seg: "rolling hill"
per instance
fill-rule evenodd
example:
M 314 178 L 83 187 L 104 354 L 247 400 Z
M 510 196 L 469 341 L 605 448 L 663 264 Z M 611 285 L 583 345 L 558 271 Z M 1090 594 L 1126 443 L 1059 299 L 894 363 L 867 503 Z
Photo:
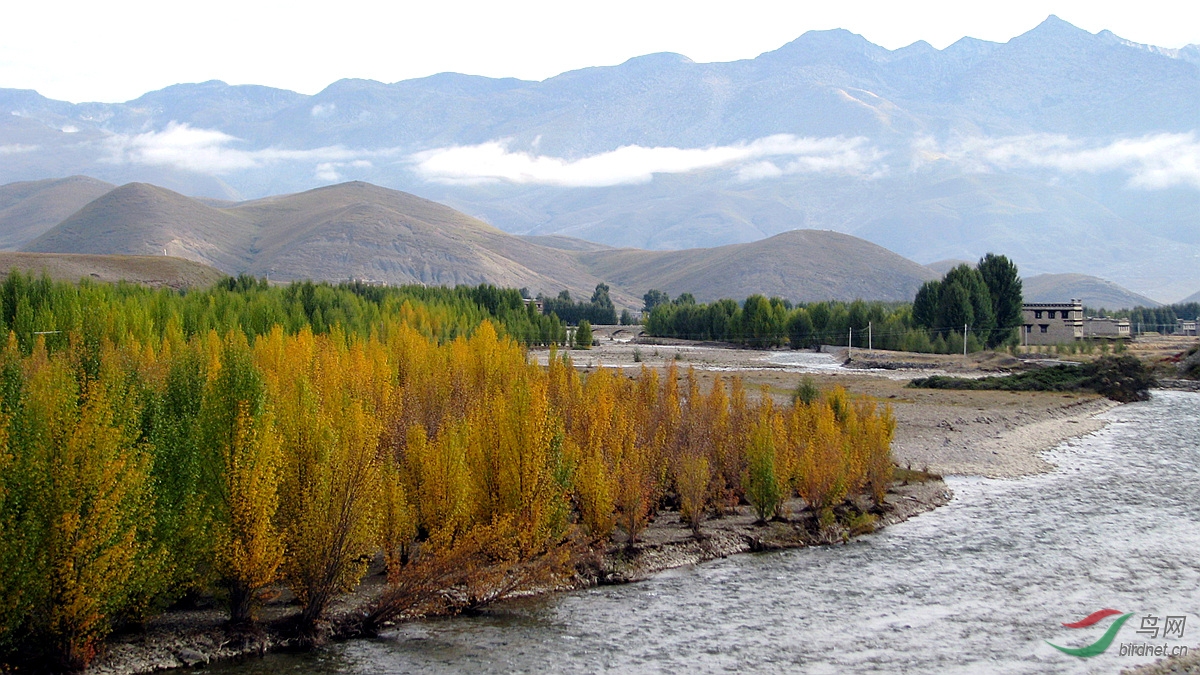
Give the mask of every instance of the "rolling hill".
M 851 299 L 907 300 L 922 282 L 935 276 L 929 269 L 863 240 L 834 232 L 797 230 L 752 243 L 678 251 L 615 249 L 565 237 L 517 237 L 448 207 L 405 193 L 357 181 L 297 193 L 232 204 L 199 201 L 152 185 L 134 183 L 106 192 L 27 245 L 27 251 L 111 255 L 173 255 L 212 266 L 229 275 L 244 272 L 279 281 L 356 279 L 393 284 L 476 284 L 484 282 L 554 295 L 566 288 L 577 298 L 588 298 L 597 283 L 608 282 L 615 304 L 637 309 L 646 290 L 656 288 L 675 295 L 689 291 L 702 301 L 726 297 L 741 299 L 755 292 L 794 300 Z
M 690 291 L 701 303 L 727 297 L 740 300 L 754 293 L 781 297 L 797 302 L 864 299 L 897 301 L 910 300 L 924 281 L 938 277 L 931 270 L 864 240 L 830 231 L 794 230 L 755 242 L 718 247 L 672 251 L 612 250 L 578 253 L 577 257 L 590 272 L 620 287 L 640 290 L 654 288 L 674 295 Z
M 167 189 L 143 183 L 131 183 L 107 192 L 23 247 L 25 251 L 88 254 L 159 255 L 181 257 L 214 266 L 226 272 L 245 268 L 249 263 L 253 229 L 251 224 L 226 210 L 216 209 Z
M 353 182 L 239 204 L 224 210 L 253 225 L 256 230 L 252 245 L 253 257 L 244 271 L 278 280 L 312 279 L 343 280 L 353 278 L 397 284 L 417 283 L 443 285 L 491 283 L 503 286 L 555 293 L 564 288 L 589 296 L 599 280 L 559 251 L 529 243 L 443 205 L 408 194 L 360 182 Z M 619 297 L 626 305 L 635 301 L 632 296 Z
M 114 188 L 111 184 L 84 176 L 72 176 L 68 178 L 21 182 L 0 186 L 0 250 L 11 250 L 20 248 L 61 222 L 81 208 Z
M 1102 308 L 1112 310 L 1130 308 L 1137 306 L 1156 307 L 1161 304 L 1153 299 L 1126 289 L 1110 281 L 1095 277 L 1078 274 L 1041 274 L 1022 279 L 1024 296 L 1027 302 L 1058 302 L 1074 299 L 1082 299 L 1085 305 L 1092 308 Z

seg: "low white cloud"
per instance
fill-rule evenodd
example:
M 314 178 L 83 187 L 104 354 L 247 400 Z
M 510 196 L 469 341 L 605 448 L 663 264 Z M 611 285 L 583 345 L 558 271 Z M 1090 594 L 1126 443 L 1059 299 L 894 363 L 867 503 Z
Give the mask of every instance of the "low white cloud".
M 315 169 L 315 176 L 322 181 L 333 182 L 342 180 L 343 176 L 340 169 L 351 168 L 361 169 L 364 168 L 371 168 L 373 163 L 366 160 L 356 160 L 348 162 L 323 162 L 317 165 Z
M 38 149 L 39 146 L 34 145 L 12 144 L 0 145 L 0 156 L 18 154 L 32 152 Z
M 79 132 L 79 128 L 73 125 L 66 125 L 61 128 L 61 132 L 69 134 L 77 133 Z
M 319 180 L 330 182 L 335 182 L 341 180 L 341 175 L 334 163 L 321 163 L 316 166 L 315 175 Z
M 805 138 L 781 134 L 737 144 L 697 148 L 623 146 L 614 150 L 571 160 L 509 149 L 510 140 L 497 140 L 475 145 L 437 148 L 412 155 L 411 159 L 418 174 L 431 181 L 455 184 L 470 184 L 499 181 L 572 187 L 599 187 L 650 182 L 655 174 L 677 174 L 724 167 L 737 168 L 741 180 L 751 180 L 793 173 L 830 173 L 873 176 L 883 172 L 882 153 L 864 138 Z
M 330 103 L 328 104 L 317 104 L 312 107 L 310 111 L 311 116 L 319 118 L 330 116 L 336 111 L 336 103 Z
M 970 170 L 981 171 L 1029 168 L 1046 168 L 1068 173 L 1102 173 L 1119 171 L 1128 174 L 1128 185 L 1135 188 L 1158 189 L 1180 186 L 1190 186 L 1200 189 L 1200 142 L 1194 132 L 1182 134 L 1156 134 L 1101 143 L 1089 142 L 1060 135 L 1040 134 L 994 138 L 980 137 L 960 138 L 943 145 L 928 138 L 919 139 L 914 145 L 914 167 L 933 160 L 948 159 Z
M 337 166 L 352 166 L 371 157 L 396 155 L 394 150 L 361 151 L 334 146 L 303 150 L 271 148 L 248 150 L 238 148 L 239 139 L 217 130 L 195 128 L 188 125 L 172 122 L 163 130 L 134 135 L 114 135 L 105 140 L 110 154 L 107 160 L 113 163 L 164 166 L 210 174 L 222 174 L 263 167 L 280 162 L 310 162 L 329 165 L 331 171 Z

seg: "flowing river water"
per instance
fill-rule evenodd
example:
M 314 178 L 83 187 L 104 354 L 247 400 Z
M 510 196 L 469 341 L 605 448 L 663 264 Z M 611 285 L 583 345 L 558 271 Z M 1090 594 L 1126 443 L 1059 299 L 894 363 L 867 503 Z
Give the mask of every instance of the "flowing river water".
M 312 655 L 274 655 L 218 669 L 243 673 L 657 672 L 946 673 L 1112 673 L 1154 658 L 1120 655 L 1122 643 L 1200 645 L 1200 394 L 1155 392 L 1152 401 L 1119 407 L 1103 414 L 1112 423 L 1101 432 L 1065 443 L 1047 455 L 1057 471 L 1016 480 L 949 478 L 956 497 L 949 505 L 846 545 L 739 556 L 667 572 L 641 583 L 598 588 L 505 603 L 477 616 L 409 624 L 378 639 L 347 642 Z M 1097 641 L 1114 619 L 1076 630 L 1061 627 L 1105 607 L 1133 613 L 1107 652 L 1087 660 L 1059 653 L 1045 641 L 1076 648 Z M 1186 616 L 1183 639 L 1137 633 L 1146 617 Z

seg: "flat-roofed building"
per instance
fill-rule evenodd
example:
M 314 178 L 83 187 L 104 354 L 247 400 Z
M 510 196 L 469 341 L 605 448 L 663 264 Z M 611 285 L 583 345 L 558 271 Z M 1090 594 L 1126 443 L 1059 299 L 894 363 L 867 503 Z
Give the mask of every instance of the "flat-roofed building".
M 1068 302 L 1050 303 L 1023 303 L 1022 345 L 1051 345 L 1074 342 L 1084 337 L 1082 300 L 1074 299 Z
M 1198 336 L 1197 328 L 1198 320 L 1193 320 L 1177 319 L 1176 335 L 1193 336 Z
M 1116 339 L 1129 338 L 1131 334 L 1129 320 L 1107 317 L 1086 317 L 1083 322 L 1084 338 L 1101 338 Z

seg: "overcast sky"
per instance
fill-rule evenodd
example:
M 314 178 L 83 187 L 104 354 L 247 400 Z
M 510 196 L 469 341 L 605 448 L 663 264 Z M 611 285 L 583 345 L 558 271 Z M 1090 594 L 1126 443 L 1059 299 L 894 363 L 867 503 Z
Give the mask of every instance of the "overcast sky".
M 52 3 L 6 2 L 0 27 L 0 88 L 33 88 L 48 97 L 72 101 L 123 101 L 174 83 L 219 79 L 236 84 L 262 84 L 313 94 L 339 78 L 354 77 L 390 82 L 447 71 L 540 80 L 579 67 L 616 64 L 641 54 L 672 50 L 703 62 L 750 58 L 784 44 L 810 29 L 846 28 L 892 50 L 922 39 L 941 49 L 965 35 L 1002 42 L 1035 26 L 1051 13 L 1093 33 L 1106 29 L 1133 41 L 1173 48 L 1200 42 L 1200 3 L 1193 0 L 1087 0 L 976 2 L 932 0 L 848 0 L 811 2 L 807 0 L 606 0 L 602 2 L 575 0 L 442 0 L 414 2 L 209 0 L 189 3 L 154 0 L 62 0 Z

